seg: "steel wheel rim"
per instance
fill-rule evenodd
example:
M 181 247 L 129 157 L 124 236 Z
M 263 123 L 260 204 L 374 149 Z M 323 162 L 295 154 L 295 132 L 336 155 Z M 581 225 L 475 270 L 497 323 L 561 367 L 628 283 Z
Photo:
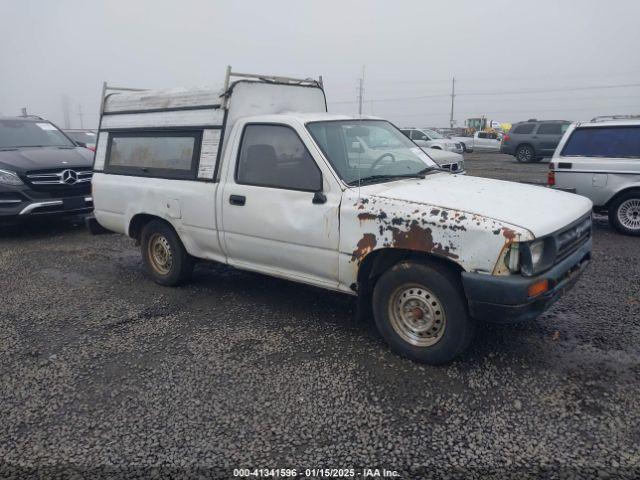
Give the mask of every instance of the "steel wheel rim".
M 392 328 L 405 342 L 418 347 L 428 347 L 436 344 L 443 336 L 446 326 L 446 317 L 444 308 L 441 302 L 433 292 L 419 284 L 406 284 L 397 288 L 391 296 L 389 304 L 389 316 Z
M 640 198 L 632 198 L 624 201 L 619 207 L 617 213 L 618 221 L 627 229 L 636 231 L 640 230 Z
M 148 257 L 153 268 L 161 275 L 167 275 L 171 270 L 173 260 L 170 243 L 162 234 L 155 233 L 150 237 L 148 244 Z

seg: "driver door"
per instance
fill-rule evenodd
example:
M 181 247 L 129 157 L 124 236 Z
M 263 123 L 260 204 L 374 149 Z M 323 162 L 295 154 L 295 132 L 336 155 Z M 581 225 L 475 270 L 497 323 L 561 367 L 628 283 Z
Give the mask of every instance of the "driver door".
M 304 131 L 299 132 L 292 126 L 282 124 L 248 123 L 243 125 L 241 139 L 231 156 L 236 162 L 227 162 L 226 182 L 217 201 L 222 210 L 221 215 L 224 246 L 230 264 L 238 267 L 332 288 L 338 287 L 339 207 L 342 192 L 323 161 L 317 162 L 311 154 L 314 148 L 303 141 Z

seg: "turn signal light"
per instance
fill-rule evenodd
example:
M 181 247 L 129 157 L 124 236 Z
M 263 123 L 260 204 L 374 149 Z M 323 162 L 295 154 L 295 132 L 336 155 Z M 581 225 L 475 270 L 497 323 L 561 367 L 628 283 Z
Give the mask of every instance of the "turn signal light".
M 549 283 L 547 279 L 540 281 L 533 284 L 528 288 L 528 296 L 530 297 L 534 297 L 539 295 L 549 290 Z

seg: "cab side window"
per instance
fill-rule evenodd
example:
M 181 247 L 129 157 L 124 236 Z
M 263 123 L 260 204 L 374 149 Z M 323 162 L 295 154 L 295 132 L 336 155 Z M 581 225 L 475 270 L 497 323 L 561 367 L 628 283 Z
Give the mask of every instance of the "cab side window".
M 280 125 L 249 124 L 244 128 L 236 169 L 236 182 L 240 184 L 304 191 L 322 191 L 322 174 L 312 157 L 295 131 L 291 127 Z

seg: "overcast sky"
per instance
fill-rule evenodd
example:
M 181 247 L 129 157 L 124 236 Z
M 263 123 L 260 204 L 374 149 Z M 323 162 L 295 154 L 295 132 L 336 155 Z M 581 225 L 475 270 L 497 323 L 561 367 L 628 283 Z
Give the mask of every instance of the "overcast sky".
M 0 69 L 0 115 L 18 115 L 22 106 L 63 126 L 63 94 L 69 98 L 71 127 L 81 126 L 77 108 L 82 107 L 85 127 L 96 127 L 102 81 L 123 86 L 158 88 L 222 83 L 226 64 L 231 64 L 235 70 L 256 73 L 324 77 L 330 112 L 357 113 L 357 79 L 365 68 L 364 113 L 385 117 L 401 125 L 448 126 L 452 76 L 456 78 L 455 120 L 462 126 L 465 118 L 482 115 L 505 123 L 531 118 L 588 119 L 596 115 L 640 113 L 640 0 L 424 1 L 280 0 L 223 2 L 207 0 L 144 1 L 0 0 Z

